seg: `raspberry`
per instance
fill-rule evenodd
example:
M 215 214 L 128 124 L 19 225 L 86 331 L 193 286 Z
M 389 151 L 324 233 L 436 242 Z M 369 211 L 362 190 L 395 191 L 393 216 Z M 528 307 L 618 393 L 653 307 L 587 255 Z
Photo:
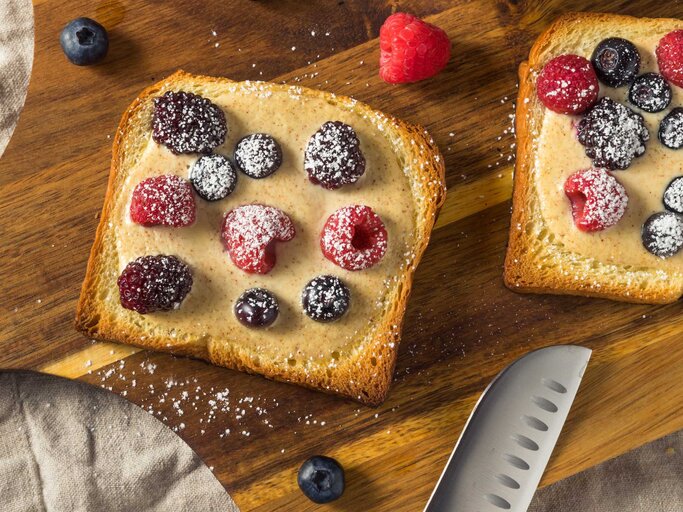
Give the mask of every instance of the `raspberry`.
M 403 83 L 414 82 L 432 77 L 441 71 L 450 60 L 451 43 L 446 33 L 440 28 L 419 19 L 407 13 L 395 13 L 387 18 L 380 29 L 380 78 L 389 83 Z
M 576 227 L 582 231 L 591 232 L 603 230 L 616 224 L 624 215 L 628 202 L 628 196 L 625 189 L 612 174 L 603 169 L 592 168 L 574 173 L 565 181 L 564 190 L 572 205 L 572 213 Z
M 163 175 L 145 179 L 136 186 L 133 192 L 130 207 L 130 213 L 132 221 L 145 226 L 159 226 L 181 227 L 193 224 L 195 220 L 196 208 L 191 186 L 186 180 L 174 175 Z
M 567 54 L 556 57 L 549 61 L 543 68 L 537 79 L 537 94 L 542 103 L 549 109 L 562 114 L 579 114 L 587 110 L 597 100 L 599 89 L 598 79 L 590 61 L 577 55 Z
M 683 30 L 675 30 L 664 36 L 660 41 L 655 51 L 660 72 L 665 78 L 674 84 L 679 87 L 683 87 Z
M 336 189 L 349 184 L 355 183 L 365 172 L 366 162 L 360 147 L 360 142 L 353 128 L 347 124 L 337 121 L 327 121 L 313 135 L 306 146 L 304 162 L 304 167 L 312 183 L 320 185 L 327 189 Z
M 594 167 L 605 167 L 611 170 L 623 170 L 629 167 L 633 159 L 643 155 L 646 149 L 646 143 L 649 139 L 649 133 L 642 116 L 629 108 L 604 96 L 586 115 L 579 123 L 577 127 L 577 137 L 579 142 L 584 145 L 586 154 L 592 160 Z
M 295 235 L 295 228 L 289 217 L 283 212 L 276 208 L 259 204 L 252 204 L 237 207 L 227 213 L 222 226 L 221 237 L 228 252 L 235 265 L 246 272 L 264 274 L 268 273 L 276 263 L 275 242 L 285 242 L 291 240 Z
M 380 261 L 386 252 L 387 246 L 387 232 L 383 223 L 379 216 L 368 206 L 357 205 L 344 207 L 336 211 L 327 219 L 321 234 L 321 249 L 326 258 L 342 268 L 351 271 L 367 269 Z
M 193 282 L 192 275 L 188 266 L 175 256 L 158 255 L 154 256 L 141 256 L 127 265 L 117 280 L 122 307 L 135 311 L 142 314 L 177 309 L 191 290 Z
M 224 142 L 227 134 L 227 126 L 225 116 L 222 110 L 209 100 L 200 96 L 182 91 L 178 92 L 169 91 L 162 96 L 154 99 L 153 128 L 153 138 L 156 143 L 166 145 L 174 154 L 189 153 L 202 153 L 207 154 Z

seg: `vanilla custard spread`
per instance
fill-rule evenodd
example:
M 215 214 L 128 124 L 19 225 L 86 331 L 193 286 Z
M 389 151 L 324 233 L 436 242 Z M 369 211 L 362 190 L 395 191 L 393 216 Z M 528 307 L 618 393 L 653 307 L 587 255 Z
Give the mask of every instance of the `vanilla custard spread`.
M 600 96 L 607 96 L 627 106 L 644 117 L 650 136 L 644 155 L 633 159 L 627 170 L 611 172 L 625 188 L 629 198 L 625 214 L 617 224 L 602 231 L 590 233 L 580 231 L 573 222 L 571 204 L 564 191 L 565 180 L 576 171 L 591 168 L 592 162 L 577 139 L 575 126 L 582 117 L 558 114 L 545 109 L 537 144 L 534 177 L 536 189 L 540 200 L 541 212 L 548 230 L 555 235 L 555 242 L 579 256 L 596 260 L 602 263 L 630 266 L 635 270 L 655 265 L 659 268 L 674 271 L 683 271 L 683 251 L 667 259 L 662 259 L 649 253 L 641 242 L 641 228 L 650 215 L 663 210 L 662 197 L 667 186 L 674 177 L 683 175 L 683 150 L 667 149 L 657 138 L 660 121 L 672 108 L 683 105 L 682 89 L 672 85 L 672 102 L 668 108 L 658 113 L 647 113 L 630 104 L 627 99 L 628 87 L 610 88 L 601 83 Z M 633 40 L 641 56 L 640 74 L 658 71 L 654 48 L 665 33 L 652 34 L 648 39 Z M 582 41 L 584 47 L 590 51 L 578 54 L 590 60 L 592 50 L 602 39 L 621 35 L 609 33 L 592 41 Z
M 261 132 L 273 136 L 283 148 L 282 165 L 275 173 L 265 179 L 253 179 L 239 172 L 235 190 L 223 200 L 208 202 L 196 196 L 197 218 L 193 225 L 186 227 L 144 227 L 131 221 L 129 212 L 131 193 L 140 181 L 151 176 L 174 174 L 187 179 L 192 165 L 200 155 L 175 155 L 164 146 L 155 143 L 151 136 L 141 158 L 129 172 L 113 217 L 117 225 L 117 247 L 120 271 L 139 255 L 174 254 L 190 266 L 193 276 L 192 290 L 177 310 L 150 314 L 156 323 L 181 337 L 185 333 L 199 334 L 212 342 L 227 340 L 252 345 L 255 351 L 293 362 L 331 356 L 335 352 L 343 352 L 357 332 L 367 333 L 383 308 L 387 290 L 396 284 L 394 278 L 412 259 L 416 215 L 410 181 L 391 143 L 381 131 L 385 119 L 378 116 L 362 117 L 322 98 L 309 98 L 291 93 L 296 89 L 260 92 L 257 84 L 224 85 L 226 92 L 217 97 L 205 96 L 224 110 L 228 128 L 227 140 L 214 151 L 232 159 L 236 142 L 246 135 Z M 266 275 L 249 274 L 235 266 L 221 242 L 220 231 L 225 214 L 234 207 L 257 202 L 280 208 L 295 224 L 296 234 L 292 241 L 276 243 L 277 263 Z M 352 272 L 341 269 L 323 256 L 320 246 L 320 233 L 327 218 L 340 207 L 354 204 L 368 205 L 382 218 L 388 233 L 388 248 L 381 261 L 369 269 Z M 309 182 L 303 163 L 305 145 L 324 122 L 332 120 L 347 123 L 356 131 L 366 162 L 366 173 L 354 184 L 335 190 L 326 190 Z M 335 275 L 344 281 L 351 291 L 350 308 L 342 318 L 332 323 L 319 323 L 307 317 L 301 308 L 301 293 L 308 281 L 322 274 Z M 235 301 L 244 291 L 253 287 L 266 288 L 278 298 L 280 311 L 276 322 L 267 329 L 248 328 L 240 323 L 233 312 Z

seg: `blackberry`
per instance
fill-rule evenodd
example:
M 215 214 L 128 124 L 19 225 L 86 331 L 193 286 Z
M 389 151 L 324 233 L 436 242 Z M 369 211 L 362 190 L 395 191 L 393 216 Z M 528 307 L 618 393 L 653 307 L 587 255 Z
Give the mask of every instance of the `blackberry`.
M 244 325 L 250 327 L 266 327 L 272 325 L 277 318 L 279 311 L 279 306 L 276 298 L 270 291 L 260 288 L 252 288 L 244 292 L 237 300 L 234 307 L 234 312 L 238 320 Z
M 642 227 L 641 237 L 644 248 L 654 255 L 663 258 L 667 258 L 672 256 L 679 252 L 683 246 L 683 216 L 672 212 L 658 212 L 649 217 Z
M 205 98 L 191 93 L 168 91 L 164 95 L 154 99 L 153 126 L 153 138 L 156 143 L 166 145 L 174 154 L 191 153 L 200 153 L 207 154 L 224 142 L 228 131 L 225 116 L 221 108 Z
M 640 55 L 634 44 L 625 39 L 614 37 L 603 40 L 599 43 L 592 54 L 591 61 L 599 80 L 608 86 L 616 88 L 626 85 L 632 82 L 638 74 L 640 66 Z
M 663 118 L 660 124 L 658 132 L 658 138 L 663 145 L 671 149 L 681 149 L 683 146 L 683 108 L 679 107 L 676 107 Z
M 672 98 L 672 91 L 670 86 L 662 76 L 656 73 L 647 73 L 637 77 L 632 84 L 629 90 L 629 101 L 639 108 L 649 113 L 654 113 L 659 112 L 667 108 L 671 102 Z
M 663 203 L 666 210 L 683 215 L 683 176 L 678 176 L 671 181 L 664 192 L 663 199 Z
M 586 154 L 592 161 L 594 166 L 615 170 L 622 170 L 628 168 L 633 159 L 644 154 L 649 136 L 643 117 L 629 108 L 606 97 L 602 97 L 588 112 L 579 123 L 577 127 L 579 142 L 584 145 Z
M 311 137 L 305 150 L 304 167 L 311 182 L 327 189 L 336 189 L 349 184 L 355 183 L 365 172 L 366 162 L 360 147 L 360 142 L 353 128 L 347 124 L 337 121 L 328 121 Z
M 229 195 L 234 191 L 237 181 L 237 173 L 233 165 L 228 158 L 222 155 L 215 154 L 201 156 L 193 165 L 190 172 L 190 181 L 199 196 L 208 201 L 215 201 L 223 199 Z
M 175 256 L 160 255 L 140 257 L 128 264 L 119 277 L 117 281 L 119 289 L 121 306 L 142 314 L 177 309 L 190 291 L 193 283 L 192 275 L 188 266 Z
M 282 151 L 280 146 L 276 140 L 271 136 L 263 133 L 254 133 L 244 137 L 237 143 L 234 155 L 236 163 L 240 170 L 248 176 L 255 179 L 261 179 L 271 175 L 282 165 Z
M 350 304 L 350 292 L 348 288 L 339 278 L 329 275 L 322 275 L 311 280 L 305 287 L 302 294 L 302 305 L 305 313 L 312 319 L 319 322 L 328 322 L 336 320 L 342 317 L 347 310 Z

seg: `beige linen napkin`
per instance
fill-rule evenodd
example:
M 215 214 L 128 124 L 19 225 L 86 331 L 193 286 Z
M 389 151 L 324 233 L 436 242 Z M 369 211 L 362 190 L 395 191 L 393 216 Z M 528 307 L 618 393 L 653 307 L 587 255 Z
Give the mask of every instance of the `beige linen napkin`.
M 238 512 L 237 507 L 213 474 L 193 451 L 167 427 L 148 413 L 115 394 L 75 381 L 29 372 L 8 371 L 0 373 L 0 509 L 4 512 L 85 512 L 94 511 L 123 512 L 169 511 Z
M 538 491 L 528 512 L 683 512 L 683 430 L 651 443 Z
M 33 12 L 31 0 L 0 0 L 0 155 L 2 155 L 13 132 L 24 103 L 33 61 L 34 41 Z

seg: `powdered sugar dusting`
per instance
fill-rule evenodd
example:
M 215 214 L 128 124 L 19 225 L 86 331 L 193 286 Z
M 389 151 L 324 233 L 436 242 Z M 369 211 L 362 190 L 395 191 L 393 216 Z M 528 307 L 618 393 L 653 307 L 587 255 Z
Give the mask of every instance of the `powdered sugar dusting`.
M 614 225 L 624 216 L 628 202 L 628 196 L 625 189 L 612 174 L 603 169 L 593 168 L 587 170 L 579 171 L 568 178 L 565 188 L 567 195 L 572 201 L 574 220 L 579 228 L 586 231 L 595 231 L 605 229 Z
M 251 204 L 237 207 L 227 213 L 223 225 L 221 236 L 227 250 L 234 263 L 243 270 L 253 273 L 267 273 L 275 263 L 275 256 L 272 244 L 276 241 L 285 242 L 291 240 L 295 235 L 295 228 L 289 217 L 279 209 L 269 206 L 258 204 Z
M 173 227 L 179 227 L 191 225 L 195 221 L 196 207 L 190 184 L 185 180 L 175 175 L 163 175 L 145 179 L 136 186 L 133 192 L 130 207 L 131 220 L 145 226 L 153 226 L 157 225 Z
M 660 212 L 652 215 L 644 224 L 642 235 L 644 247 L 653 254 L 662 258 L 667 258 L 674 255 L 683 248 L 683 216 L 670 212 Z
M 325 188 L 335 189 L 348 184 L 354 183 L 365 173 L 365 159 L 360 149 L 360 143 L 354 129 L 347 124 L 337 121 L 327 122 L 312 136 L 307 145 L 305 152 L 304 167 L 313 183 L 319 184 Z
M 282 151 L 279 145 L 275 139 L 267 134 L 259 133 L 244 136 L 238 143 L 235 150 L 235 160 L 240 169 L 247 175 L 256 179 L 262 179 L 274 173 L 279 167 L 282 161 Z
M 237 183 L 237 174 L 232 164 L 224 155 L 214 154 L 201 156 L 193 165 L 190 172 L 190 181 L 199 195 L 205 200 L 212 201 L 223 199 L 233 192 Z
M 663 199 L 666 209 L 676 213 L 683 214 L 683 176 L 680 176 L 673 179 L 666 189 L 664 195 Z

